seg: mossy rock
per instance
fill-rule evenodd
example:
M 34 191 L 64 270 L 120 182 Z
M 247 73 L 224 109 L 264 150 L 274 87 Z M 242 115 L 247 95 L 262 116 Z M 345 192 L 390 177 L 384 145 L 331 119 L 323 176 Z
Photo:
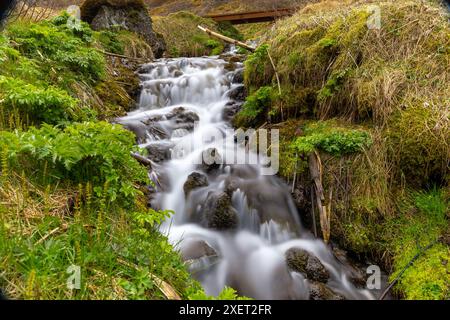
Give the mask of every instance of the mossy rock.
M 124 8 L 142 10 L 146 10 L 146 6 L 143 0 L 85 0 L 82 5 L 80 9 L 81 9 L 81 19 L 86 22 L 91 23 L 96 16 L 98 12 L 102 6 L 108 6 L 116 8 Z
M 106 0 L 100 1 L 92 0 L 88 0 L 83 3 L 81 10 L 81 19 L 89 23 L 94 30 L 115 29 L 119 28 L 133 32 L 141 36 L 151 47 L 156 58 L 161 58 L 166 49 L 166 45 L 162 37 L 153 31 L 153 23 L 151 18 L 143 1 L 139 0 Z

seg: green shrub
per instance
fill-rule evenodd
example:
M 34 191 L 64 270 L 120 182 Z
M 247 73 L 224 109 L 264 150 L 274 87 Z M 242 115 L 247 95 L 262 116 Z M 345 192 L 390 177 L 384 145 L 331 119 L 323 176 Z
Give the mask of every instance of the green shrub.
M 242 108 L 235 118 L 234 121 L 235 125 L 239 127 L 246 127 L 253 126 L 257 124 L 263 119 L 271 103 L 273 92 L 272 87 L 262 87 L 257 91 L 248 97 Z
M 104 57 L 95 48 L 91 47 L 92 39 L 92 32 L 87 25 L 82 24 L 80 29 L 70 29 L 66 24 L 56 25 L 47 21 L 31 24 L 21 23 L 16 23 L 9 26 L 7 33 L 10 38 L 17 43 L 20 52 L 24 55 L 31 58 L 40 60 L 46 66 L 49 73 L 52 69 L 55 72 L 65 72 L 70 71 L 87 81 L 94 82 L 104 78 L 105 62 Z
M 108 30 L 103 30 L 96 35 L 98 39 L 106 51 L 117 54 L 124 54 L 124 52 L 125 48 L 123 43 L 119 40 L 119 33 Z
M 43 86 L 38 87 L 34 85 L 25 83 L 24 81 L 18 80 L 8 77 L 0 76 L 0 97 L 3 99 L 1 104 L 5 109 L 6 112 L 15 110 L 31 121 L 36 124 L 42 123 L 57 124 L 61 124 L 67 121 L 75 121 L 86 120 L 90 118 L 88 110 L 79 108 L 77 100 L 73 98 L 65 91 L 53 86 Z
M 238 296 L 238 295 L 235 290 L 229 287 L 225 287 L 222 291 L 217 297 L 209 296 L 202 290 L 199 290 L 189 295 L 189 299 L 192 300 L 251 300 L 250 298 L 244 297 Z
M 313 125 L 306 126 L 304 130 L 304 136 L 299 137 L 293 142 L 292 147 L 301 154 L 308 154 L 317 149 L 333 155 L 345 155 L 360 152 L 372 144 L 372 140 L 370 135 L 368 132 L 361 130 L 351 130 L 351 129 L 336 127 L 329 124 L 333 122 L 319 122 Z
M 274 75 L 273 69 L 270 65 L 270 61 L 268 55 L 269 45 L 265 44 L 258 47 L 252 54 L 248 56 L 245 62 L 245 66 L 244 81 L 246 85 L 250 92 L 259 87 L 270 84 L 272 81 L 273 73 Z
M 106 184 L 108 199 L 113 202 L 117 200 L 124 203 L 132 201 L 137 194 L 136 183 L 148 183 L 147 171 L 131 157 L 130 152 L 135 149 L 135 136 L 118 125 L 112 125 L 105 122 L 87 123 L 68 125 L 64 130 L 44 124 L 41 129 L 33 128 L 26 132 L 17 132 L 13 133 L 1 132 L 0 139 L 0 146 L 7 154 L 12 167 L 32 170 L 41 169 L 42 178 L 48 182 L 55 180 L 70 181 L 76 184 L 90 182 L 94 185 L 95 195 L 102 196 Z

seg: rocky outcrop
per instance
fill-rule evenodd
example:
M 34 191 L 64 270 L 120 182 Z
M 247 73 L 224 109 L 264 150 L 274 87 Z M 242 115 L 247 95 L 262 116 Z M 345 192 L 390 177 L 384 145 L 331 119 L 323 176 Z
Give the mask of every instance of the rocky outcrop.
M 161 58 L 166 49 L 164 38 L 153 30 L 151 17 L 149 15 L 146 6 L 142 0 L 86 0 L 81 7 L 81 16 L 82 20 L 90 24 L 94 30 L 109 29 L 119 27 L 131 31 L 141 36 L 151 47 L 156 58 Z
M 238 221 L 237 214 L 236 210 L 232 207 L 231 202 L 231 197 L 224 192 L 219 192 L 217 193 L 211 192 L 208 196 L 205 203 L 201 209 L 204 221 L 207 227 L 213 229 L 220 230 L 224 230 L 233 229 L 237 227 Z
M 326 283 L 330 277 L 329 273 L 317 257 L 314 256 L 306 251 L 301 249 L 294 248 L 286 251 L 286 259 L 288 267 L 292 270 L 303 274 L 307 279 L 324 283 Z
M 183 189 L 186 196 L 187 197 L 190 193 L 192 191 L 199 188 L 208 186 L 208 178 L 203 174 L 196 172 L 194 172 L 188 176 L 187 180 L 184 185 Z

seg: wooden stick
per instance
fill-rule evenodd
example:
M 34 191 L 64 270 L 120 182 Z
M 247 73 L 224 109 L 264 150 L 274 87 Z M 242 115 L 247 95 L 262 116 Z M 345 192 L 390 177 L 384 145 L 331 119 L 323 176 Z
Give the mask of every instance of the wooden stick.
M 199 25 L 198 28 L 203 31 L 212 36 L 220 39 L 224 41 L 244 48 L 252 52 L 256 51 L 254 50 L 256 49 L 242 42 L 225 36 L 215 32 L 209 29 Z
M 309 155 L 309 166 L 311 178 L 314 182 L 317 206 L 319 211 L 320 219 L 320 223 L 324 242 L 328 245 L 330 238 L 330 226 L 331 208 L 331 204 L 332 192 L 330 192 L 329 199 L 330 203 L 327 205 L 322 181 L 323 173 L 323 168 L 319 153 L 315 151 Z
M 314 187 L 312 184 L 311 189 L 311 203 L 312 207 L 311 207 L 313 222 L 313 228 L 315 237 L 317 237 L 317 231 L 316 218 L 315 214 L 314 197 Z
M 380 297 L 379 300 L 384 300 L 387 295 L 389 292 L 402 276 L 407 269 L 412 266 L 417 259 L 423 254 L 434 246 L 438 241 L 433 241 L 428 245 L 417 253 L 402 270 L 399 274 L 390 284 L 385 290 Z
M 137 160 L 138 162 L 147 167 L 152 168 L 153 163 L 152 162 L 152 161 L 136 153 L 131 152 L 131 156 Z
M 272 58 L 270 54 L 269 49 L 267 49 L 267 53 L 273 68 L 276 76 L 279 92 L 280 96 L 282 95 L 281 86 L 279 75 L 277 71 L 276 67 Z
M 298 154 L 296 154 L 296 158 L 294 176 L 293 180 L 292 189 L 291 193 L 294 193 L 296 184 L 297 177 L 298 165 Z
M 177 292 L 174 287 L 154 274 L 150 272 L 148 272 L 148 274 L 153 281 L 157 288 L 165 295 L 167 299 L 172 300 L 181 300 L 180 296 Z M 139 266 L 133 263 L 124 260 L 118 257 L 117 261 L 121 264 L 128 267 L 133 268 L 136 270 L 141 270 Z
M 134 60 L 142 62 L 148 61 L 146 59 L 142 58 L 131 57 L 129 56 L 118 54 L 108 52 L 98 49 L 96 50 L 103 54 L 109 56 L 121 58 L 125 59 Z

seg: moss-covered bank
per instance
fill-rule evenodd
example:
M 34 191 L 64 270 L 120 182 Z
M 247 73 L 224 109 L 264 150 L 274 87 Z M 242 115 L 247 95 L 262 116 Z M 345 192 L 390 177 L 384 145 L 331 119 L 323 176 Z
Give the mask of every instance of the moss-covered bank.
M 231 24 L 223 23 L 217 23 L 210 19 L 203 18 L 187 11 L 181 11 L 164 16 L 154 16 L 153 18 L 155 31 L 162 34 L 167 45 L 167 50 L 166 55 L 173 57 L 188 57 L 208 55 L 217 55 L 222 53 L 226 45 L 223 41 L 217 40 L 200 30 L 196 26 L 201 25 L 215 31 L 238 40 L 242 39 L 240 34 Z
M 390 271 L 392 280 L 415 254 L 430 243 L 435 243 L 402 277 L 396 287 L 399 296 L 410 299 L 449 299 L 449 170 L 450 140 L 449 101 L 450 30 L 447 11 L 436 1 L 349 1 L 339 4 L 334 1 L 323 1 L 308 6 L 292 17 L 278 22 L 268 33 L 259 49 L 247 59 L 245 77 L 250 96 L 235 120 L 237 126 L 258 126 L 266 122 L 281 129 L 281 173 L 288 179 L 292 179 L 296 170 L 302 181 L 308 181 L 308 169 L 304 162 L 308 153 L 315 149 L 321 153 L 324 172 L 324 185 L 327 193 L 332 190 L 332 212 L 331 225 L 332 239 L 357 254 L 375 259 Z M 268 51 L 273 58 L 280 80 L 280 96 L 274 69 L 270 63 Z M 308 215 L 311 204 L 303 202 L 299 205 L 302 213 Z M 381 24 L 377 27 L 374 12 L 381 12 Z

